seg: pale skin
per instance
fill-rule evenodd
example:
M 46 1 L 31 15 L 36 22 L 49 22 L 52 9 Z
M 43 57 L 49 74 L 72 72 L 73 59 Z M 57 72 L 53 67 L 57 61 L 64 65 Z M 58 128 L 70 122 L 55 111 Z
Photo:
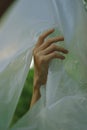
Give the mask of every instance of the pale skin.
M 33 90 L 33 94 L 30 107 L 32 107 L 38 100 L 41 97 L 40 90 L 41 85 L 45 85 L 46 84 L 48 72 L 49 64 L 51 60 L 56 58 L 59 59 L 64 60 L 65 58 L 66 57 L 62 54 L 68 54 L 68 50 L 67 50 L 64 48 L 57 45 L 53 44 L 54 43 L 62 41 L 64 41 L 64 37 L 60 36 L 59 38 L 59 36 L 52 38 L 46 39 L 49 35 L 55 31 L 54 29 L 49 29 L 51 30 L 48 30 L 40 35 L 36 44 L 35 48 L 33 49 L 34 63 L 34 77 L 33 88 L 34 86 Z M 61 54 L 59 53 L 62 52 Z

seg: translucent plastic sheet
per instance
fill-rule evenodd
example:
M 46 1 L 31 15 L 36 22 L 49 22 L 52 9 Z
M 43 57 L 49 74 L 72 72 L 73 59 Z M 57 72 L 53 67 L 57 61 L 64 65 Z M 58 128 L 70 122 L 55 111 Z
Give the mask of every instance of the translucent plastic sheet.
M 9 14 L 7 18 L 0 26 L 0 130 L 8 130 L 6 129 L 15 130 L 71 130 L 87 130 L 87 78 L 86 80 L 87 74 L 87 32 L 87 14 L 82 3 L 82 0 L 36 0 L 38 1 L 32 0 L 20 0 L 16 4 L 13 9 Z M 10 129 L 9 127 L 15 110 L 26 78 L 31 60 L 32 54 L 32 50 L 36 42 L 37 38 L 41 32 L 51 27 L 55 27 L 57 32 L 53 35 L 60 35 L 60 34 L 64 35 L 65 41 L 64 43 L 57 43 L 60 44 L 69 50 L 69 53 L 65 61 L 53 60 L 50 64 L 48 76 L 48 80 L 46 86 L 46 91 L 43 85 L 41 88 L 41 98 L 29 112 L 21 119 Z

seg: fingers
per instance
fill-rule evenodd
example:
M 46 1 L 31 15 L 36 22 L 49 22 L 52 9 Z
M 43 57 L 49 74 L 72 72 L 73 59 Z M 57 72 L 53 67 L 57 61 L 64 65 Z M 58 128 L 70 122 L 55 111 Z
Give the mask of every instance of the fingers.
M 41 36 L 42 39 L 44 39 L 48 36 L 55 31 L 55 29 L 51 29 L 49 30 L 44 32 Z
M 40 36 L 36 45 L 36 46 L 40 46 L 44 41 L 46 37 L 47 39 L 47 35 L 48 36 L 55 31 L 55 29 L 51 29 L 45 32 L 41 35 Z
M 57 58 L 62 60 L 66 59 L 64 58 L 66 57 L 60 54 L 56 51 L 54 51 L 54 52 L 49 54 L 45 56 L 45 60 L 49 62 L 50 61 L 53 59 Z
M 41 57 L 42 55 L 44 59 L 45 57 L 47 62 L 48 61 L 55 58 L 61 59 L 65 59 L 65 56 L 64 56 L 60 53 L 57 52 L 63 52 L 61 53 L 67 54 L 68 52 L 68 50 L 67 50 L 62 47 L 58 46 L 54 44 L 52 44 L 60 41 L 64 41 L 64 37 L 60 36 L 59 38 L 59 36 L 52 38 L 46 39 L 47 37 L 48 36 L 56 30 L 52 29 L 51 29 L 45 32 L 41 35 L 40 36 L 38 40 L 35 48 L 34 49 L 34 54 L 38 53 Z
M 69 51 L 61 47 L 54 44 L 50 45 L 50 46 L 41 52 L 45 55 L 46 55 L 53 52 L 54 51 L 58 51 L 64 53 L 65 54 L 69 53 L 67 52 Z
M 62 37 L 56 36 L 58 37 L 51 38 L 46 41 L 46 42 L 41 45 L 40 49 L 44 49 L 51 45 L 53 43 L 59 42 L 60 41 L 64 41 L 64 37 Z

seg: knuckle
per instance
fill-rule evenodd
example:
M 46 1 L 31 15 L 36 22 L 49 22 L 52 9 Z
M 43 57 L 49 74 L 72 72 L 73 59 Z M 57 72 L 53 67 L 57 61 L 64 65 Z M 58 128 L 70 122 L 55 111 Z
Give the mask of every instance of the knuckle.
M 35 57 L 39 57 L 40 56 L 39 52 L 40 53 L 38 49 L 36 48 L 34 48 L 33 51 L 33 56 Z
M 58 55 L 58 54 L 55 50 L 54 52 L 54 56 L 57 57 Z
M 47 39 L 47 43 L 50 43 L 51 41 L 51 39 Z
M 39 62 L 40 60 L 40 56 L 37 52 L 34 56 L 35 61 Z
M 56 45 L 54 44 L 53 44 L 50 46 L 54 49 L 56 49 Z

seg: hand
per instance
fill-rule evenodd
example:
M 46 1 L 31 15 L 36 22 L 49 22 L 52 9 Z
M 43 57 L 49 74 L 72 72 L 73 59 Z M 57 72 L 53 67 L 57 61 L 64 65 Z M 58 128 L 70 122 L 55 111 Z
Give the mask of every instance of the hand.
M 33 51 L 34 61 L 34 89 L 36 89 L 40 87 L 42 85 L 46 84 L 47 78 L 48 73 L 49 63 L 52 59 L 57 58 L 63 60 L 66 58 L 63 56 L 64 55 L 59 53 L 61 52 L 65 54 L 69 53 L 67 52 L 69 51 L 61 47 L 54 44 L 52 44 L 60 41 L 64 41 L 64 37 L 57 37 L 59 36 L 52 38 L 46 39 L 47 37 L 48 36 L 56 30 L 53 29 L 51 29 L 47 31 L 42 34 L 39 38 Z
M 63 56 L 64 55 L 59 53 L 61 52 L 65 54 L 69 53 L 67 52 L 69 51 L 65 49 L 54 44 L 53 43 L 61 41 L 64 41 L 64 38 L 62 37 L 57 37 L 46 39 L 47 37 L 48 36 L 55 31 L 53 30 L 55 29 L 51 29 L 47 31 L 42 34 L 39 38 L 34 49 L 33 48 L 34 64 L 34 88 L 32 98 L 30 107 L 32 107 L 37 101 L 41 97 L 40 90 L 40 86 L 46 84 L 47 78 L 48 73 L 49 63 L 52 59 L 57 58 L 63 60 L 66 58 Z

